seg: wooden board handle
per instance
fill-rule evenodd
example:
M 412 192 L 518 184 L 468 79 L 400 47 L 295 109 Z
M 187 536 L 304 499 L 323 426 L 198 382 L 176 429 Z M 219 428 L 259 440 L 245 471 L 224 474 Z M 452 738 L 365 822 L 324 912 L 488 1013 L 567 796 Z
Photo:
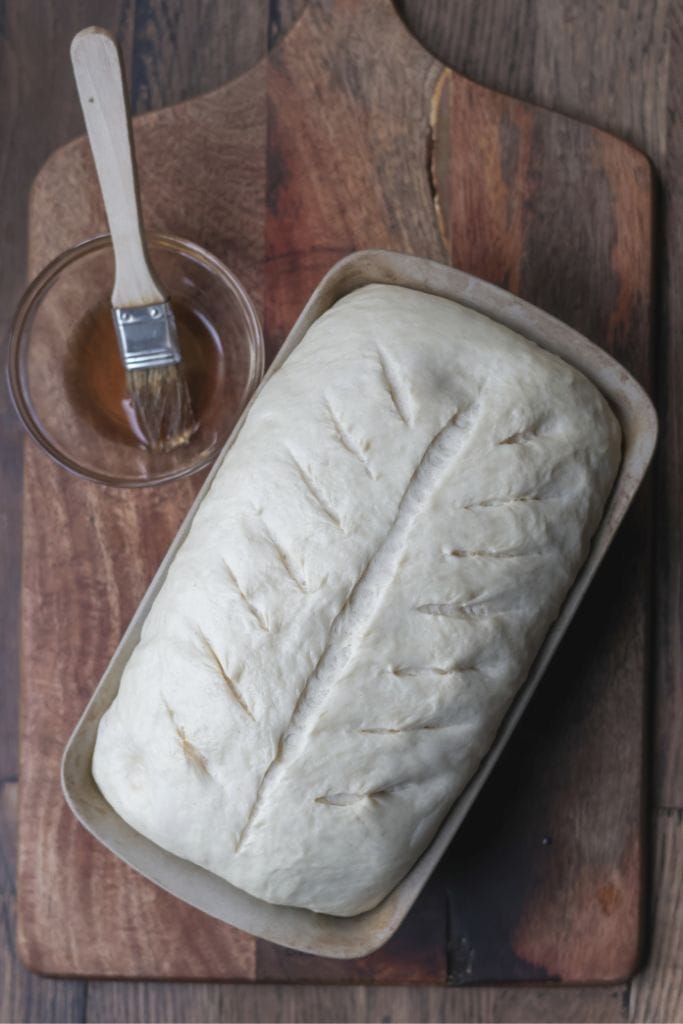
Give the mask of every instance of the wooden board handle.
M 112 298 L 113 306 L 141 306 L 164 301 L 165 297 L 149 266 L 143 239 L 140 208 L 133 152 L 133 144 L 120 56 L 115 40 L 106 30 L 91 26 L 78 33 L 71 43 L 71 60 L 113 243 L 116 269 Z

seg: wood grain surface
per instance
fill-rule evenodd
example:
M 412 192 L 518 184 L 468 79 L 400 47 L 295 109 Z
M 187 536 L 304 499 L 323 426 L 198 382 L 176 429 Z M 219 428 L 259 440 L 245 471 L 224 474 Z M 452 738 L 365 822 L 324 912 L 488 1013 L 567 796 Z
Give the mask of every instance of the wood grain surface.
M 438 893 L 420 903 L 395 939 L 372 957 L 342 963 L 280 951 L 190 911 L 139 878 L 84 835 L 59 797 L 58 762 L 64 743 L 196 490 L 194 481 L 137 493 L 110 491 L 68 476 L 29 445 L 24 464 L 23 603 L 18 945 L 27 964 L 40 972 L 90 976 L 466 983 L 515 980 L 618 981 L 634 973 L 639 957 L 642 889 L 643 726 L 649 615 L 649 519 L 644 502 L 621 532 L 618 546 L 542 689 L 553 701 L 540 702 L 473 821 L 445 858 Z M 495 94 L 444 69 L 407 31 L 388 0 L 314 1 L 269 58 L 214 94 L 142 118 L 135 131 L 146 225 L 195 238 L 232 266 L 258 300 L 265 288 L 264 322 L 272 355 L 320 277 L 344 252 L 365 247 L 393 248 L 445 260 L 524 294 L 597 339 L 649 386 L 652 182 L 646 159 L 619 141 L 573 121 Z M 35 181 L 30 209 L 29 268 L 32 273 L 66 246 L 101 229 L 102 216 L 88 149 L 82 140 L 54 154 Z M 68 918 L 72 926 L 62 938 L 58 924 Z M 383 47 L 390 60 L 372 61 Z
M 651 550 L 648 543 L 651 508 L 647 493 L 641 494 L 553 663 L 529 717 L 522 724 L 513 747 L 466 828 L 465 857 L 456 856 L 451 884 L 452 928 L 461 948 L 455 975 L 459 980 L 505 980 L 509 975 L 547 977 L 578 980 L 600 961 L 602 977 L 616 979 L 632 972 L 637 964 L 643 852 L 640 819 L 645 796 L 642 777 L 645 694 L 649 679 L 649 601 Z M 481 87 L 454 77 L 444 84 L 435 121 L 435 163 L 441 170 L 442 215 L 452 263 L 513 290 L 598 341 L 648 388 L 652 387 L 651 307 L 652 177 L 644 157 L 581 124 L 494 94 L 482 115 Z M 489 952 L 494 921 L 508 929 L 517 963 L 501 963 Z M 493 833 L 490 824 L 494 807 L 504 808 Z M 440 132 L 447 140 L 446 158 L 439 163 Z M 486 160 L 498 141 L 499 161 Z M 467 148 L 471 156 L 466 163 L 460 155 Z
M 668 253 L 661 285 L 664 331 L 659 343 L 658 376 L 666 444 L 657 482 L 660 523 L 658 551 L 660 608 L 657 648 L 662 668 L 658 678 L 657 799 L 661 806 L 681 804 L 680 724 L 682 719 L 680 637 L 680 474 L 679 414 L 680 356 L 671 342 L 683 325 L 683 291 L 681 279 L 681 130 L 683 17 L 678 2 L 589 3 L 585 0 L 408 0 L 401 4 L 408 22 L 432 51 L 478 80 L 615 130 L 648 151 L 663 181 L 661 223 L 665 233 L 660 251 Z M 680 1020 L 683 1016 L 680 963 L 683 955 L 674 886 L 681 864 L 680 828 L 666 830 L 666 869 L 656 873 L 653 906 L 654 939 L 646 971 L 629 987 L 562 991 L 514 989 L 421 990 L 271 986 L 56 982 L 26 974 L 16 961 L 12 931 L 14 896 L 11 846 L 16 790 L 10 781 L 2 789 L 2 956 L 0 960 L 0 1020 L 224 1019 L 379 1020 Z M 237 3 L 126 2 L 106 4 L 85 0 L 65 10 L 57 21 L 39 0 L 4 0 L 0 22 L 0 62 L 3 145 L 9 137 L 12 153 L 0 164 L 4 265 L 1 311 L 6 320 L 20 286 L 26 195 L 31 176 L 52 147 L 80 129 L 64 56 L 71 33 L 96 20 L 128 34 L 127 54 L 141 86 L 136 93 L 138 110 L 211 88 L 253 62 L 267 43 L 287 32 L 289 3 Z M 18 433 L 5 405 L 2 409 L 2 617 L 1 764 L 3 781 L 16 777 L 16 747 L 12 722 L 16 696 L 16 609 L 19 506 L 17 499 Z M 656 818 L 657 835 L 678 816 L 667 809 Z M 205 59 L 192 59 L 199 46 Z
M 543 690 L 554 694 L 523 734 L 532 756 L 508 758 L 503 793 L 493 787 L 474 821 L 490 821 L 502 805 L 497 832 L 470 826 L 445 859 L 439 890 L 420 903 L 395 939 L 371 958 L 342 963 L 280 951 L 177 907 L 82 835 L 56 791 L 58 756 L 77 716 L 195 491 L 191 482 L 140 494 L 110 492 L 66 476 L 30 446 L 25 459 L 21 822 L 19 849 L 19 945 L 26 963 L 44 973 L 297 980 L 352 980 L 467 983 L 510 980 L 615 981 L 631 975 L 638 963 L 642 896 L 643 698 L 647 669 L 649 521 L 645 504 L 629 521 L 578 628 L 573 628 Z M 490 92 L 447 70 L 409 35 L 388 0 L 337 0 L 332 6 L 314 1 L 267 61 L 211 96 L 145 117 L 135 132 L 147 224 L 196 238 L 232 265 L 257 297 L 265 286 L 265 330 L 272 355 L 322 274 L 345 252 L 364 247 L 393 248 L 447 260 L 531 298 L 600 341 L 649 386 L 652 181 L 646 159 L 620 142 L 583 125 Z M 30 269 L 35 270 L 66 245 L 97 230 L 102 220 L 87 147 L 81 141 L 55 154 L 35 181 L 30 212 Z M 600 632 L 591 628 L 604 604 L 612 609 Z M 56 939 L 58 921 L 72 921 L 68 940 Z M 374 63 L 372 55 L 383 48 L 392 60 Z M 198 151 L 211 154 L 193 169 Z

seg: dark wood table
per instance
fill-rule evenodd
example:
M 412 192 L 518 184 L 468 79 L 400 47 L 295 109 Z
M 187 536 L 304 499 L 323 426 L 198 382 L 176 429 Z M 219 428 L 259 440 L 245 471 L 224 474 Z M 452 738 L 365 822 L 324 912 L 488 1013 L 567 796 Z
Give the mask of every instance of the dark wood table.
M 682 593 L 680 584 L 683 505 L 680 478 L 683 369 L 677 339 L 683 328 L 683 5 L 680 0 L 400 0 L 398 6 L 415 35 L 438 57 L 475 80 L 521 98 L 576 116 L 627 138 L 651 157 L 660 181 L 658 250 L 659 334 L 657 388 L 662 434 L 656 480 L 659 518 L 655 568 L 657 677 L 653 721 L 652 808 L 652 925 L 647 968 L 629 985 L 587 989 L 430 989 L 57 981 L 29 975 L 16 960 L 14 932 L 14 878 L 18 763 L 16 733 L 18 674 L 17 636 L 22 438 L 4 390 L 0 395 L 0 895 L 2 902 L 0 945 L 0 1021 L 161 1020 L 588 1020 L 683 1020 L 683 755 L 679 741 L 683 725 Z M 68 42 L 77 29 L 95 21 L 117 31 L 128 64 L 135 112 L 166 105 L 213 88 L 249 67 L 288 30 L 305 0 L 66 0 L 58 5 L 39 0 L 0 0 L 0 290 L 0 325 L 3 335 L 25 278 L 26 197 L 33 176 L 51 150 L 82 130 L 68 59 Z

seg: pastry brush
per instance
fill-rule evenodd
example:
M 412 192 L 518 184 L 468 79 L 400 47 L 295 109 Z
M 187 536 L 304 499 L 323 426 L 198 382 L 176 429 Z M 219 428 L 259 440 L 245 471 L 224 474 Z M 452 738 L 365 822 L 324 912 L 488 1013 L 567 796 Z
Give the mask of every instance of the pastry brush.
M 110 230 L 115 260 L 115 278 L 111 299 L 115 331 L 126 374 L 128 392 L 141 430 L 151 450 L 169 450 L 187 441 L 196 427 L 178 343 L 175 318 L 169 301 L 150 267 L 144 242 L 131 132 L 121 61 L 116 41 L 102 28 L 92 27 L 79 32 L 72 41 L 71 56 L 74 73 Z

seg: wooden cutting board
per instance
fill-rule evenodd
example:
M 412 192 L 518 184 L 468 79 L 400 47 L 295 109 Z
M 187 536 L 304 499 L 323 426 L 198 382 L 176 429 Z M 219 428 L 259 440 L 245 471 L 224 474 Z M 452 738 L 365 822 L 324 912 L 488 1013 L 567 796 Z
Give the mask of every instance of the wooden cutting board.
M 400 931 L 384 949 L 360 961 L 336 962 L 293 953 L 228 928 L 185 906 L 136 875 L 87 836 L 67 810 L 59 789 L 59 761 L 65 742 L 199 485 L 200 478 L 146 491 L 117 491 L 72 478 L 27 443 L 24 486 L 19 916 L 18 948 L 30 968 L 59 975 L 397 983 L 557 980 L 578 983 L 625 979 L 639 963 L 643 899 L 644 747 L 649 654 L 651 516 L 647 493 L 641 493 L 514 740 L 439 870 Z M 227 262 L 243 280 L 262 310 L 271 357 L 318 279 L 340 256 L 356 248 L 384 247 L 436 258 L 499 283 L 565 320 L 613 353 L 648 388 L 652 380 L 652 174 L 647 160 L 627 145 L 588 126 L 486 90 L 445 69 L 410 36 L 388 0 L 312 0 L 299 22 L 262 64 L 210 95 L 139 118 L 135 128 L 147 225 L 195 239 Z M 35 181 L 30 210 L 30 272 L 66 246 L 105 228 L 88 149 L 81 139 L 54 154 Z

